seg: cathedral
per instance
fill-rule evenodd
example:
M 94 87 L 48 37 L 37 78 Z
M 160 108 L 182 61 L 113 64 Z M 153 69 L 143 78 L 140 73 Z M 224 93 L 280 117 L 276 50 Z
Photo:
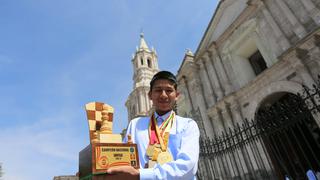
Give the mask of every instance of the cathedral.
M 298 102 L 298 93 L 307 93 L 299 101 L 307 101 L 311 94 L 310 88 L 319 81 L 318 76 L 320 72 L 320 0 L 236 0 L 224 0 L 220 1 L 195 53 L 187 52 L 178 71 L 179 87 L 181 94 L 178 104 L 178 114 L 192 117 L 197 120 L 202 133 L 202 137 L 208 139 L 205 153 L 207 158 L 200 163 L 199 171 L 204 179 L 283 179 L 288 176 L 294 179 L 306 179 L 305 174 L 308 169 L 320 172 L 320 159 L 319 155 L 320 139 L 320 120 L 319 111 L 310 112 L 315 108 L 308 107 L 301 109 L 304 103 L 294 107 L 294 103 L 285 103 L 281 106 L 276 105 L 285 102 Z M 273 110 L 266 113 L 271 119 L 261 115 L 271 106 Z M 320 101 L 316 98 L 309 100 L 318 107 Z M 314 88 L 314 92 L 319 90 Z
M 199 156 L 207 154 L 206 159 L 200 159 L 198 179 L 283 179 L 287 177 L 294 179 L 304 179 L 306 170 L 320 171 L 320 134 L 319 95 L 314 99 L 308 100 L 310 96 L 310 89 L 319 83 L 320 65 L 320 0 L 221 0 L 218 5 L 195 52 L 187 50 L 176 75 L 179 81 L 178 90 L 181 94 L 177 104 L 177 113 L 182 116 L 191 117 L 197 121 L 201 134 L 201 142 L 211 142 L 205 146 L 206 151 Z M 126 103 L 129 120 L 135 117 L 148 115 L 152 106 L 147 94 L 151 77 L 158 71 L 157 55 L 154 49 L 150 50 L 145 41 L 143 35 L 140 35 L 140 44 L 132 58 L 134 73 L 133 77 L 134 85 Z M 266 120 L 262 114 L 271 106 L 274 110 L 276 105 L 284 102 L 298 102 L 296 103 L 284 103 L 289 109 L 280 109 L 284 107 L 279 105 L 280 111 L 272 111 L 274 116 L 267 114 L 273 120 Z M 316 107 L 311 109 L 307 103 L 294 106 L 300 101 L 311 102 Z M 283 129 L 277 129 L 274 125 L 280 122 L 286 122 Z M 235 141 L 221 144 L 225 136 Z M 305 92 L 308 96 L 304 98 L 296 94 Z M 284 119 L 280 114 L 288 112 Z M 245 134 L 248 129 L 252 136 Z M 305 108 L 292 112 L 295 108 L 301 108 Z M 313 92 L 319 92 L 318 88 Z M 240 144 L 242 138 L 244 144 Z M 239 139 L 235 136 L 240 134 Z

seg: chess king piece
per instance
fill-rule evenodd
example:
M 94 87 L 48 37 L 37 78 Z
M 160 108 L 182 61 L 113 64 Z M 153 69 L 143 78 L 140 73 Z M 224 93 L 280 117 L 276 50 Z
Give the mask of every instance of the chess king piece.
M 103 109 L 102 112 L 102 124 L 100 129 L 100 133 L 108 134 L 112 134 L 112 119 L 109 118 L 109 114 L 113 113 L 113 108 L 111 106 L 104 104 L 102 108 Z

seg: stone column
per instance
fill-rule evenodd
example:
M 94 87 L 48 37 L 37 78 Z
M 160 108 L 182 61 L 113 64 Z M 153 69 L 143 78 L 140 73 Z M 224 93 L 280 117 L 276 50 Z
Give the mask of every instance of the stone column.
M 296 70 L 301 77 L 303 81 L 304 84 L 310 87 L 312 87 L 312 84 L 314 84 L 314 80 L 311 75 L 308 68 L 305 65 L 303 61 L 308 58 L 308 51 L 303 49 L 297 48 L 294 52 L 294 56 L 291 61 L 291 65 L 292 65 L 295 70 L 296 68 Z
M 144 104 L 143 95 L 141 89 L 138 90 L 139 104 L 139 112 L 138 110 L 139 114 L 139 115 L 143 113 L 144 111 Z
M 209 107 L 213 106 L 216 102 L 216 98 L 211 86 L 210 82 L 209 81 L 208 75 L 204 66 L 203 62 L 201 61 L 199 62 L 200 68 L 200 78 L 203 86 L 204 94 L 206 98 L 206 100 L 208 107 Z
M 217 96 L 217 100 L 218 100 L 222 99 L 223 95 L 217 74 L 213 65 L 211 61 L 208 53 L 205 53 L 203 57 L 204 62 L 207 69 L 208 74 L 209 78 L 214 90 L 214 92 Z
M 233 127 L 230 114 L 228 110 L 228 106 L 225 102 L 221 102 L 222 104 L 222 110 L 218 107 L 211 109 L 210 113 L 209 113 L 213 120 L 214 118 L 214 128 L 216 135 L 217 136 L 224 137 L 226 137 L 221 135 L 226 134 L 228 127 L 232 128 Z M 223 168 L 227 170 L 223 172 L 221 172 L 223 177 L 224 176 L 225 176 L 229 178 L 233 177 L 239 174 L 240 174 L 237 161 L 234 155 L 234 153 L 228 153 L 221 156 L 221 160 Z
M 212 120 L 212 121 L 214 132 L 216 136 L 220 136 L 224 130 L 224 125 L 223 127 L 222 119 L 221 110 L 219 108 L 215 107 L 211 109 L 208 113 L 208 114 Z
M 190 89 L 188 83 L 188 79 L 187 81 L 186 77 L 183 77 L 182 86 L 184 86 L 185 87 L 187 91 L 186 90 L 187 93 L 187 95 L 186 100 L 187 98 L 190 104 L 191 110 L 192 111 L 194 111 L 194 106 L 193 101 L 190 94 Z
M 212 138 L 214 133 L 213 132 L 212 125 L 207 115 L 206 110 L 205 101 L 203 96 L 201 92 L 200 83 L 199 85 L 199 80 L 196 73 L 192 72 L 190 72 L 190 77 L 186 77 L 184 78 L 185 84 L 187 88 L 191 104 L 193 105 L 191 106 L 193 111 L 197 110 L 199 108 L 201 119 L 202 117 L 203 124 L 205 129 L 206 135 L 207 136 Z M 191 79 L 190 81 L 187 79 Z
M 221 137 L 223 132 L 224 132 L 224 128 L 223 124 L 222 119 L 221 109 L 216 106 L 212 108 L 211 108 L 209 112 L 208 113 L 211 119 L 212 119 L 215 135 L 217 137 Z M 230 177 L 229 171 L 227 169 L 228 163 L 225 159 L 223 155 L 222 154 L 218 156 L 216 156 L 215 161 L 215 162 L 217 165 L 218 171 L 218 175 L 219 179 L 225 179 L 228 177 Z
M 241 113 L 240 106 L 237 100 L 236 101 L 236 97 L 232 96 L 230 100 L 231 107 L 230 108 L 234 124 L 239 123 L 243 123 L 243 117 Z
M 313 20 L 315 23 L 319 25 L 320 23 L 320 12 L 319 10 L 314 4 L 311 0 L 302 0 L 301 2 L 308 12 L 310 16 Z
M 207 115 L 205 104 L 205 101 L 203 95 L 202 96 L 200 85 L 198 79 L 194 77 L 193 81 L 191 83 L 191 91 L 193 91 L 193 93 L 190 93 L 195 95 L 196 101 L 200 111 L 200 114 L 202 118 L 205 130 L 206 130 L 206 135 L 210 137 L 213 137 L 214 131 L 213 133 L 212 125 Z
M 146 104 L 147 112 L 151 109 L 151 105 L 150 100 L 148 94 L 148 88 L 146 88 L 144 92 L 146 99 L 145 97 Z
M 293 28 L 294 33 L 300 38 L 304 37 L 305 33 L 306 35 L 306 31 L 305 29 L 298 20 L 295 16 L 293 12 L 290 9 L 285 3 L 283 0 L 277 0 L 273 2 L 276 2 L 279 6 L 281 10 L 282 10 L 284 15 L 285 15 L 292 26 Z
M 147 89 L 145 89 L 144 94 L 145 98 L 146 110 L 147 111 L 149 111 L 151 107 L 150 105 L 148 93 Z
M 227 72 L 225 68 L 224 63 L 223 63 L 220 55 L 218 51 L 215 50 L 216 54 L 216 67 L 215 65 L 217 72 L 221 72 L 219 73 L 221 77 L 221 84 L 223 85 L 224 91 L 224 95 L 227 95 L 232 92 L 232 88 L 230 80 L 228 77 Z
M 190 109 L 189 112 L 191 114 L 188 114 L 194 118 L 196 118 L 194 113 L 198 112 L 196 110 L 196 108 L 198 108 L 193 106 L 197 106 L 192 102 L 196 100 L 194 99 L 192 99 L 190 93 L 192 93 L 189 87 L 189 85 L 188 81 L 185 76 L 184 76 L 181 82 L 181 86 L 185 87 L 186 91 L 186 96 L 188 97 L 185 97 L 186 101 L 188 101 Z M 200 119 L 193 119 L 199 122 L 197 122 L 198 124 L 199 130 L 202 137 L 208 137 L 206 131 L 204 127 L 203 119 L 201 119 L 201 114 L 199 114 Z M 212 128 L 212 125 L 211 126 Z
M 132 112 L 131 114 L 131 107 L 129 102 L 128 105 L 129 105 L 127 109 L 128 109 L 127 113 L 128 119 L 128 124 L 130 122 L 132 118 L 131 116 Z
M 234 126 L 233 125 L 232 118 L 230 113 L 230 109 L 229 109 L 230 107 L 228 103 L 224 101 L 223 104 L 223 108 L 222 112 L 223 122 L 225 126 L 225 131 L 228 132 L 229 128 L 232 129 L 233 129 Z
M 290 46 L 290 44 L 288 40 L 285 36 L 283 32 L 282 32 L 280 28 L 274 19 L 271 15 L 269 11 L 265 5 L 262 10 L 262 12 L 268 23 L 271 27 L 274 33 L 276 38 L 276 42 L 279 42 L 279 44 L 282 50 L 285 50 L 289 48 Z
M 147 103 L 147 96 L 146 98 L 145 93 L 143 90 L 141 93 L 143 96 L 143 110 L 144 114 L 146 114 L 148 110 L 148 107 L 146 101 Z
M 145 88 L 144 87 L 142 93 L 141 91 L 143 98 L 143 104 L 144 112 L 146 113 L 147 112 L 149 108 L 148 109 L 147 101 L 148 97 L 147 97 L 145 92 Z
M 138 103 L 135 103 L 134 107 L 135 105 L 135 110 L 134 115 L 137 115 L 139 113 L 139 99 L 137 96 L 137 93 L 134 99 L 136 100 L 133 102 L 138 102 Z

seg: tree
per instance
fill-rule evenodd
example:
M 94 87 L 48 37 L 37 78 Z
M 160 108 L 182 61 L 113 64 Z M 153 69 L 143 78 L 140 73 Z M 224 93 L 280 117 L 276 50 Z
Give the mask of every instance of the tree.
M 0 163 L 0 180 L 3 178 L 1 178 L 3 175 L 2 163 Z

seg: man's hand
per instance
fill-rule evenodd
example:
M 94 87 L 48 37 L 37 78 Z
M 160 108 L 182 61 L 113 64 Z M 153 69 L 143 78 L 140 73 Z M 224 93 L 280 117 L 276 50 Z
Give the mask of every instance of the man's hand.
M 103 176 L 107 178 L 102 178 L 100 179 L 115 180 L 129 180 L 127 179 L 134 180 L 139 180 L 139 170 L 136 169 L 130 166 L 120 166 L 116 167 L 112 167 L 107 170 L 107 175 Z
M 112 167 L 107 170 L 107 173 L 110 174 L 117 174 L 122 173 L 134 176 L 139 176 L 139 170 L 136 169 L 131 166 L 119 166 L 115 167 Z

